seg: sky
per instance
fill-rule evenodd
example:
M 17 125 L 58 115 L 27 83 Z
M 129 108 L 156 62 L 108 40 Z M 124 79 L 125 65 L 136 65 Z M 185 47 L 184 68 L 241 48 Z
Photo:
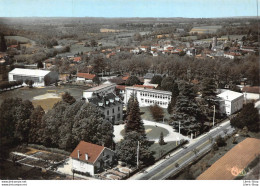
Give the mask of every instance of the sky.
M 177 17 L 200 18 L 223 17 L 248 16 L 257 16 L 257 1 L 260 5 L 260 0 L 4 0 L 0 0 L 0 17 Z

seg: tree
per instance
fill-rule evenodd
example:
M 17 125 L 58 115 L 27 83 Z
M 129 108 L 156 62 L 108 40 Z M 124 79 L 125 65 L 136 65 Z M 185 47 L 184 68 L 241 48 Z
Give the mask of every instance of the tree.
M 29 88 L 32 88 L 34 83 L 34 81 L 33 80 L 29 80 L 28 82 Z
M 0 42 L 0 50 L 1 52 L 5 52 L 7 49 L 6 42 L 3 34 L 1 34 L 0 39 L 1 39 Z
M 30 126 L 28 139 L 29 143 L 34 143 L 41 144 L 43 143 L 43 139 L 42 137 L 44 133 L 44 126 L 42 124 L 42 117 L 43 117 L 45 113 L 42 107 L 41 106 L 37 106 L 32 112 L 30 118 Z
M 171 91 L 172 92 L 174 88 L 174 78 L 170 76 L 163 78 L 163 80 L 161 82 L 161 89 L 167 91 Z
M 129 116 L 131 108 L 132 108 L 132 105 L 135 99 L 137 99 L 135 95 L 133 94 L 135 93 L 131 93 L 130 97 L 127 103 L 127 106 L 126 115 Z
M 164 117 L 164 112 L 162 108 L 157 104 L 154 105 L 149 107 L 149 108 L 154 120 L 157 121 L 162 121 Z
M 127 86 L 140 85 L 141 83 L 141 82 L 138 77 L 134 76 L 130 76 L 126 81 L 125 83 Z
M 93 79 L 93 83 L 98 84 L 96 85 L 100 85 L 101 82 L 99 77 L 98 76 L 97 74 Z
M 161 86 L 162 78 L 162 76 L 158 75 L 157 75 L 153 76 L 153 78 L 151 79 L 151 83 L 154 84 L 159 84 L 157 85 Z
M 76 101 L 74 97 L 70 95 L 71 94 L 66 91 L 62 96 L 62 100 L 65 102 L 70 104 L 70 105 L 74 103 Z
M 128 117 L 127 124 L 125 126 L 125 133 L 131 132 L 134 131 L 143 135 L 144 137 L 145 135 L 145 131 L 142 119 L 141 120 L 141 115 L 138 101 L 134 97 L 134 100 L 132 104 L 131 103 L 130 111 Z
M 149 149 L 149 143 L 145 138 L 144 136 L 134 131 L 131 132 L 127 133 L 126 132 L 124 139 L 119 142 L 116 147 L 116 153 L 118 157 L 118 159 L 132 166 L 136 166 L 137 162 L 137 151 L 138 141 L 139 143 L 139 155 L 140 165 L 149 165 L 153 163 L 154 161 L 154 156 L 153 158 L 152 153 Z
M 191 132 L 203 132 L 204 128 L 203 127 L 203 125 L 205 117 L 202 113 L 195 100 L 195 94 L 193 91 L 193 87 L 191 84 L 183 83 L 180 87 L 180 93 L 178 97 L 177 96 L 177 101 L 175 106 L 173 109 L 173 115 L 172 120 L 173 118 L 172 124 L 175 129 L 179 129 L 179 121 L 181 124 L 181 133 L 186 134 L 190 133 Z
M 93 39 L 92 39 L 90 43 L 91 48 L 92 47 L 96 47 L 98 43 Z
M 244 106 L 240 112 L 234 117 L 231 120 L 231 126 L 235 127 L 236 128 L 242 129 L 245 127 L 247 127 L 249 131 L 256 132 L 260 131 L 259 130 L 259 120 L 258 109 L 254 107 L 254 103 L 249 103 L 245 105 Z
M 44 66 L 42 62 L 40 60 L 37 64 L 37 68 L 40 69 L 40 68 L 44 68 Z
M 165 144 L 164 140 L 164 136 L 162 131 L 160 134 L 159 143 L 159 145 L 164 145 Z
M 223 138 L 220 136 L 219 135 L 216 139 L 216 143 L 218 147 L 222 147 L 226 145 L 226 143 L 224 139 L 225 138 Z
M 44 82 L 45 86 L 49 86 L 51 82 L 51 80 L 49 76 L 45 76 L 44 78 Z
M 175 82 L 173 86 L 171 100 L 167 108 L 168 113 L 171 114 L 172 114 L 173 109 L 175 106 L 177 99 L 177 98 L 179 95 L 179 90 L 177 82 L 176 84 Z

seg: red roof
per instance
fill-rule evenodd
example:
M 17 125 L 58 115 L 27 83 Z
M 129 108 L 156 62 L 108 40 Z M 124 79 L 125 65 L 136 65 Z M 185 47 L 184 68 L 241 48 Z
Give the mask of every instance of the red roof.
M 138 87 L 143 88 L 154 89 L 155 87 L 154 86 L 142 85 L 133 85 L 133 87 Z
M 82 61 L 81 60 L 81 57 L 74 57 L 73 61 L 78 62 Z
M 70 155 L 71 158 L 78 159 L 82 161 L 88 162 L 93 164 L 98 158 L 104 149 L 105 147 L 83 141 L 80 141 L 80 143 L 78 145 Z M 85 154 L 89 155 L 88 156 L 88 160 L 85 159 Z M 78 151 L 79 153 L 79 159 L 78 156 Z
M 11 45 L 10 48 L 17 48 L 19 46 L 17 45 Z
M 77 77 L 85 78 L 88 79 L 93 80 L 93 79 L 96 75 L 95 74 L 83 73 L 77 73 Z
M 121 78 L 124 80 L 125 82 L 129 77 L 130 76 L 126 76 Z
M 260 87 L 258 86 L 249 87 L 245 86 L 247 87 L 243 87 L 242 92 L 252 93 L 256 93 L 259 94 L 260 92 Z
M 120 90 L 125 90 L 125 87 L 127 86 L 121 85 L 117 85 L 116 88 Z

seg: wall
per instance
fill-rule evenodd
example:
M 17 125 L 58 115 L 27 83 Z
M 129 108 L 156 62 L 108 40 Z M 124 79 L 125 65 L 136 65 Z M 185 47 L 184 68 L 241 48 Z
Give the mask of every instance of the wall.
M 124 101 L 126 105 L 133 92 L 136 94 L 138 102 L 140 107 L 145 107 L 153 105 L 156 103 L 161 107 L 163 108 L 167 108 L 169 103 L 171 99 L 171 96 L 168 94 L 166 94 L 158 92 L 149 92 L 149 90 L 148 89 L 140 90 L 126 89 L 126 92 L 124 100 Z M 153 90 L 152 88 L 151 90 Z
M 101 160 L 104 162 L 107 158 L 107 164 L 112 163 L 113 161 L 113 156 L 115 156 L 115 155 L 114 151 L 113 151 L 109 149 L 105 148 L 101 154 L 96 161 L 94 165 L 95 167 L 95 169 L 99 169 L 101 165 Z M 105 162 L 104 165 L 105 167 Z
M 81 161 L 74 159 L 72 159 L 72 169 L 74 169 L 74 170 L 86 173 L 87 172 L 91 175 L 93 176 L 94 174 L 94 165 L 86 163 L 86 162 Z
M 245 93 L 244 91 L 243 96 L 244 94 L 244 100 L 247 100 L 245 99 L 250 100 L 256 100 L 260 99 L 260 94 L 254 93 Z

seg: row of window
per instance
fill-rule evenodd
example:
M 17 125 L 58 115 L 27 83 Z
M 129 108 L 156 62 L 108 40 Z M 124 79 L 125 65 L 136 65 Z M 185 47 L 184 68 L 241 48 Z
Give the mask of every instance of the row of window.
M 141 101 L 146 103 L 155 104 L 162 105 L 166 105 L 169 103 L 167 102 L 159 101 L 147 99 L 143 99 L 142 97 Z
M 160 94 L 150 93 L 144 92 L 140 92 L 141 97 L 142 96 L 155 98 L 166 99 L 170 100 L 171 98 L 171 96 L 164 95 Z
M 33 80 L 35 83 L 42 82 L 42 80 L 41 82 L 39 77 L 24 76 L 14 75 L 13 76 L 13 80 L 17 81 L 20 80 L 24 81 L 27 80 Z

